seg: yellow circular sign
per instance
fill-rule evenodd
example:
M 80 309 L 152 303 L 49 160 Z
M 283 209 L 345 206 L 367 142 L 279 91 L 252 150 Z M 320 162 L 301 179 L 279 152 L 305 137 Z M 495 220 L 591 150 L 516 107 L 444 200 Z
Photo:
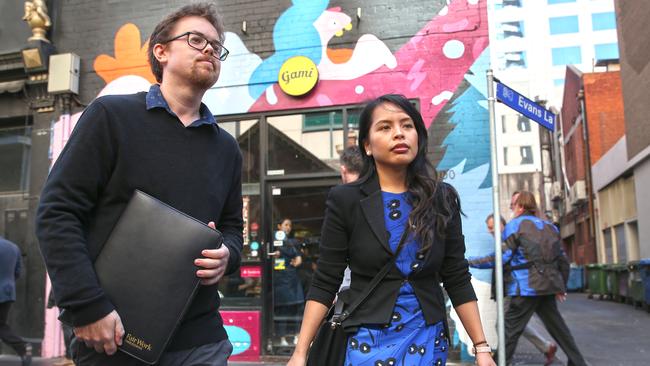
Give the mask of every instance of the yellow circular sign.
M 278 76 L 278 82 L 281 89 L 287 94 L 293 96 L 300 96 L 306 94 L 314 88 L 318 80 L 318 70 L 316 64 L 310 59 L 304 56 L 296 56 L 287 60 L 280 69 Z

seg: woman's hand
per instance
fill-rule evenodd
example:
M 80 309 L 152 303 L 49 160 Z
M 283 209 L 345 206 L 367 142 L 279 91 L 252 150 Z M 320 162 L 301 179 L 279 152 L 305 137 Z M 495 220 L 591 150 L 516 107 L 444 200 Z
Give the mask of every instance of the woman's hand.
M 306 364 L 306 356 L 298 354 L 294 352 L 292 356 L 287 364 L 287 366 L 305 366 Z
M 493 359 L 490 353 L 485 352 L 481 352 L 476 354 L 476 365 L 481 366 L 496 366 L 496 364 Z

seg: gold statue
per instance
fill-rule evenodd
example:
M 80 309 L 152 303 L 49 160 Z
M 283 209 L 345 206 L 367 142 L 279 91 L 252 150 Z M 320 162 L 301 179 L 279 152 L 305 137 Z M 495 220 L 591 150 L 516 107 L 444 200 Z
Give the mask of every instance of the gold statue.
M 47 13 L 47 7 L 44 0 L 35 0 L 31 1 L 25 1 L 25 13 L 22 19 L 28 23 L 32 30 L 33 35 L 27 40 L 32 41 L 39 41 L 50 42 L 46 37 L 46 33 L 51 25 L 51 20 Z

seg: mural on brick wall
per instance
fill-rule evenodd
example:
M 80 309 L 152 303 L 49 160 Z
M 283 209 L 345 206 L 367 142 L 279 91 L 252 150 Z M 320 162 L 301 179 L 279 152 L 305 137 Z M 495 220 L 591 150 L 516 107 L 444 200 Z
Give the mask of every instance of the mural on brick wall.
M 230 57 L 223 63 L 219 80 L 204 96 L 204 102 L 213 113 L 220 115 L 360 103 L 384 93 L 399 93 L 417 100 L 432 140 L 442 152 L 435 162 L 439 170 L 445 172 L 445 179 L 454 185 L 461 195 L 466 215 L 463 220 L 468 255 L 480 255 L 491 251 L 493 242 L 483 223 L 492 208 L 489 137 L 485 73 L 489 62 L 486 0 L 451 0 L 431 19 L 423 23 L 419 31 L 393 52 L 381 39 L 372 34 L 362 34 L 351 49 L 327 48 L 329 40 L 353 29 L 352 18 L 338 7 L 329 7 L 329 0 L 293 0 L 291 5 L 275 21 L 272 38 L 274 49 L 270 56 L 263 58 L 251 51 L 236 33 L 226 32 L 225 47 L 230 50 Z M 102 54 L 95 59 L 93 68 L 106 84 L 98 95 L 134 93 L 147 90 L 155 79 L 149 69 L 146 54 L 148 40 L 142 42 L 140 31 L 136 25 L 129 23 L 117 27 L 112 55 Z M 306 56 L 317 65 L 320 78 L 313 90 L 299 98 L 287 95 L 278 87 L 278 73 L 284 62 L 293 56 Z M 495 313 L 490 296 L 490 272 L 472 271 L 489 343 L 496 344 L 494 331 Z M 55 159 L 78 118 L 79 114 L 64 117 L 55 125 L 52 154 Z M 467 357 L 468 336 L 458 324 L 454 336 L 455 345 L 460 348 L 462 357 Z M 457 316 L 451 310 L 451 318 L 457 323 Z

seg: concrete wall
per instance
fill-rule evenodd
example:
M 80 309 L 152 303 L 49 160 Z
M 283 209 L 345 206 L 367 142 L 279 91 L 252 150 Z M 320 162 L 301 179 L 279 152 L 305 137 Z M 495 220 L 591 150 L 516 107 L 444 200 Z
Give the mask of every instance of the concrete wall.
M 646 66 L 650 63 L 650 50 L 647 46 L 647 41 L 650 37 L 650 29 L 645 24 L 645 19 L 650 18 L 650 3 L 645 1 L 627 0 L 615 1 L 621 65 L 621 75 L 625 108 L 626 131 L 628 148 L 628 157 L 631 159 L 644 150 L 650 143 L 650 131 L 648 127 L 650 118 L 650 105 L 647 101 L 647 95 L 650 88 L 650 68 Z
M 644 161 L 637 165 L 634 171 L 634 177 L 636 189 L 636 200 L 639 236 L 639 254 L 640 258 L 650 258 L 650 201 L 648 198 L 647 190 L 650 185 L 650 159 L 645 159 Z

